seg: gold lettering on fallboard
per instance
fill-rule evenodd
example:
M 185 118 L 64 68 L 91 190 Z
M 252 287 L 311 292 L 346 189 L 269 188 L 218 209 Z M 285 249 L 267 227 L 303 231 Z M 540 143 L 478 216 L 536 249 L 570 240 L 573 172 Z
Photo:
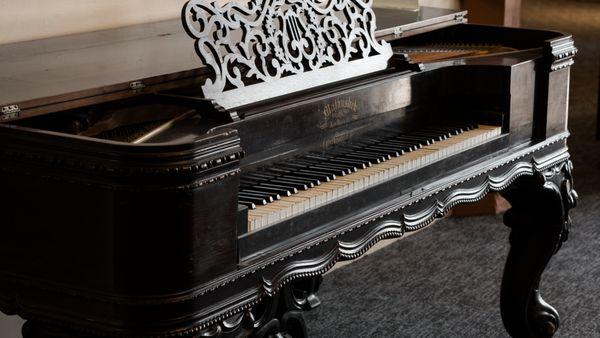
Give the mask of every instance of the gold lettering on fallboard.
M 325 150 L 329 148 L 337 145 L 341 143 L 345 142 L 353 136 L 357 134 L 362 130 L 362 126 L 354 126 L 347 129 L 343 128 L 334 132 L 325 138 L 321 143 L 321 148 Z
M 359 118 L 358 109 L 358 102 L 356 99 L 346 98 L 337 98 L 324 105 L 322 109 L 322 116 L 323 118 L 318 127 L 323 130 L 333 128 L 349 122 L 357 120 Z

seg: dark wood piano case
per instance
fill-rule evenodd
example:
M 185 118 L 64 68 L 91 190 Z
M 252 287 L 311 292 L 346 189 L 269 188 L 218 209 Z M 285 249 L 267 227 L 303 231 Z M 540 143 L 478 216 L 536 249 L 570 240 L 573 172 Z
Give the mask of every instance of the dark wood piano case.
M 502 309 L 506 327 L 512 335 L 551 336 L 558 327 L 558 313 L 539 298 L 538 283 L 547 262 L 567 236 L 569 222 L 568 211 L 576 202 L 566 141 L 568 134 L 566 127 L 569 69 L 576 51 L 570 36 L 555 32 L 472 25 L 465 23 L 465 14 L 424 8 L 417 18 L 406 12 L 381 11 L 379 36 L 400 50 L 443 44 L 501 45 L 513 50 L 481 57 L 460 57 L 418 66 L 398 52 L 386 71 L 269 100 L 227 111 L 201 96 L 200 86 L 211 74 L 196 59 L 192 45 L 176 21 L 172 21 L 0 47 L 0 104 L 3 120 L 0 124 L 0 258 L 0 309 L 7 314 L 17 314 L 29 320 L 23 331 L 27 337 L 101 336 L 188 337 L 287 334 L 300 337 L 306 334 L 301 312 L 319 304 L 315 294 L 321 278 L 336 262 L 358 258 L 377 242 L 423 228 L 455 206 L 479 200 L 490 191 L 502 192 L 514 206 L 506 221 L 513 229 L 512 249 L 504 276 Z M 311 149 L 328 146 L 392 123 L 403 128 L 425 125 L 450 118 L 493 121 L 502 127 L 502 135 L 486 144 L 300 216 L 251 233 L 246 226 L 248 209 L 237 205 L 241 174 Z M 183 130 L 151 142 L 126 142 L 139 132 L 154 127 L 163 115 L 183 119 L 190 110 L 197 113 L 201 122 L 193 121 Z M 356 103 L 355 113 L 323 114 L 324 107 L 348 100 Z M 101 128 L 126 121 L 133 130 Z

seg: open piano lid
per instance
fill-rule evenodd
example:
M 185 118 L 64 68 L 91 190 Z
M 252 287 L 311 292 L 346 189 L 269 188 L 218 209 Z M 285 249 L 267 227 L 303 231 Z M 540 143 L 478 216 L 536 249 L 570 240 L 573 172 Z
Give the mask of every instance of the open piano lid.
M 187 35 L 182 28 L 180 19 L 106 30 L 4 45 L 0 45 L 0 123 L 12 121 L 125 98 L 187 86 L 201 86 L 210 74 L 208 68 L 202 66 Z M 402 32 L 402 36 L 406 36 L 413 30 L 426 31 L 427 27 L 436 28 L 441 24 L 447 25 L 463 22 L 457 19 L 462 12 L 422 8 L 418 15 L 411 11 L 374 8 L 380 30 L 375 32 L 376 38 L 387 39 L 394 38 L 393 32 Z

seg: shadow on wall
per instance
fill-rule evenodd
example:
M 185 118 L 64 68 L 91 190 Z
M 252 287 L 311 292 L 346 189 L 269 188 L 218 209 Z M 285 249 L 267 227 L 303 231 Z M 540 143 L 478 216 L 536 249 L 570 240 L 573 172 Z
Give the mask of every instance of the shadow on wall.
M 96 0 L 78 1 L 64 0 L 44 1 L 40 0 L 20 1 L 0 0 L 0 33 L 0 44 L 38 39 L 56 36 L 86 32 L 157 21 L 179 17 L 181 8 L 187 0 Z

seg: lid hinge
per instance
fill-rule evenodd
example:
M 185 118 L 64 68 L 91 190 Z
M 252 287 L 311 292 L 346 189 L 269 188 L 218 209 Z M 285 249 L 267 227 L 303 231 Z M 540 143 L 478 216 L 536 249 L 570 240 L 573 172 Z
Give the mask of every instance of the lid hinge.
M 455 16 L 455 21 L 458 23 L 467 23 L 468 21 L 466 17 L 465 18 L 465 13 L 457 13 Z
M 398 38 L 402 36 L 403 32 L 402 28 L 398 26 L 399 27 L 394 27 L 393 30 L 393 34 L 395 38 Z
M 20 109 L 18 105 L 10 105 L 2 107 L 1 111 L 2 115 L 1 115 L 0 119 L 4 121 L 14 119 L 19 117 Z
M 142 81 L 133 81 L 135 82 L 131 82 L 130 85 L 131 90 L 135 91 L 136 92 L 142 91 L 146 86 L 145 85 Z

